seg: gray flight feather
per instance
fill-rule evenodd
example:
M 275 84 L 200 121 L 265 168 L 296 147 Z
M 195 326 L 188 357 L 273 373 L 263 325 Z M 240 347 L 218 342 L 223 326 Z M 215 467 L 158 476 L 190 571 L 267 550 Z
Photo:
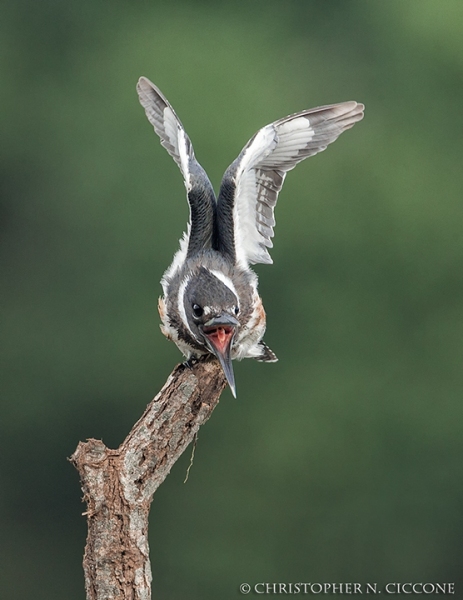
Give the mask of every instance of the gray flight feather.
M 163 145 L 179 167 L 183 175 L 190 208 L 190 222 L 188 226 L 188 231 L 181 243 L 182 258 L 193 256 L 202 250 L 212 247 L 216 201 L 212 186 L 204 170 L 196 160 L 192 144 L 181 122 L 171 105 L 159 89 L 145 77 L 141 77 L 138 82 L 137 87 L 140 102 L 145 110 L 147 118 L 153 126 Z
M 223 251 L 232 257 L 238 263 L 244 266 L 256 263 L 273 263 L 267 249 L 272 247 L 273 228 L 275 224 L 274 209 L 287 172 L 292 169 L 301 161 L 322 151 L 342 133 L 363 118 L 364 105 L 352 101 L 339 104 L 320 107 L 293 114 L 268 125 L 257 132 L 246 145 L 238 157 L 230 166 L 224 175 L 218 200 L 218 221 L 219 237 L 225 240 Z M 231 236 L 229 229 L 232 222 L 234 230 Z M 223 223 L 227 224 L 228 230 L 224 230 Z

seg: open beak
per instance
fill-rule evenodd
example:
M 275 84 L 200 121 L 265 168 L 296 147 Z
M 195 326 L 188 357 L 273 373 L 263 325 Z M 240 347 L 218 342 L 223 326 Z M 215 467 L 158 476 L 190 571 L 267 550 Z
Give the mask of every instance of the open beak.
M 220 363 L 233 395 L 236 399 L 236 389 L 231 357 L 230 355 L 232 343 L 236 332 L 236 328 L 239 324 L 238 320 L 226 313 L 208 320 L 202 327 L 203 334 L 210 351 L 216 356 Z

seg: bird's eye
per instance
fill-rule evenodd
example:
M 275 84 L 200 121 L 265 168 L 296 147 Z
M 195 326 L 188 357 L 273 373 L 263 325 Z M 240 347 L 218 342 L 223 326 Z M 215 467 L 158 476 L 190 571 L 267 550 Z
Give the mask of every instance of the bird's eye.
M 235 315 L 238 315 L 240 311 L 239 307 L 237 306 L 235 306 L 234 311 Z
M 194 304 L 192 308 L 193 308 L 193 311 L 196 317 L 201 317 L 203 314 L 204 313 L 203 308 L 196 304 Z

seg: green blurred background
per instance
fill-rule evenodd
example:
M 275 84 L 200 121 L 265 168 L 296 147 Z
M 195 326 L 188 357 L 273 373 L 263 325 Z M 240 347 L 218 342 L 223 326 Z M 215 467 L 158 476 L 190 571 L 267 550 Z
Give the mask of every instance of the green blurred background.
M 191 452 L 187 451 L 154 497 L 150 526 L 154 598 L 199 600 L 238 598 L 240 582 L 454 582 L 462 594 L 463 322 L 463 104 L 463 5 L 460 0 L 379 1 L 357 0 L 173 1 L 19 0 L 2 6 L 0 22 L 2 358 L 0 548 L 0 597 L 24 600 L 84 599 L 81 559 L 87 533 L 77 473 L 67 461 L 79 441 L 93 436 L 116 448 L 180 358 L 179 351 L 160 334 L 156 306 L 162 274 L 176 250 L 189 213 L 180 173 L 155 136 L 137 100 L 135 85 L 140 74 L 151 78 L 170 99 L 193 141 L 197 156 L 217 188 L 224 170 L 258 127 L 287 114 L 317 105 L 354 99 L 366 103 L 366 118 L 322 154 L 302 164 L 288 176 L 278 204 L 273 267 L 257 267 L 268 318 L 267 342 L 281 359 L 275 366 L 248 361 L 235 365 L 239 399 L 226 392 L 212 418 L 201 431 L 189 482 L 182 484 Z

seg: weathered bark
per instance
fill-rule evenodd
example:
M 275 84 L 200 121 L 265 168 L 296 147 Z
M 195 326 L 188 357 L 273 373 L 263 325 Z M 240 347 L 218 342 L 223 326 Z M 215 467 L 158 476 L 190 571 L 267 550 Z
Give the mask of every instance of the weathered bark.
M 149 600 L 151 596 L 151 572 L 148 541 L 148 517 L 153 494 L 166 477 L 175 462 L 193 439 L 200 426 L 210 417 L 226 384 L 223 373 L 216 359 L 197 362 L 191 369 L 180 364 L 176 367 L 159 393 L 148 406 L 125 440 L 117 450 L 108 449 L 102 441 L 92 439 L 80 443 L 70 459 L 79 472 L 87 509 L 88 535 L 83 563 L 87 600 Z

